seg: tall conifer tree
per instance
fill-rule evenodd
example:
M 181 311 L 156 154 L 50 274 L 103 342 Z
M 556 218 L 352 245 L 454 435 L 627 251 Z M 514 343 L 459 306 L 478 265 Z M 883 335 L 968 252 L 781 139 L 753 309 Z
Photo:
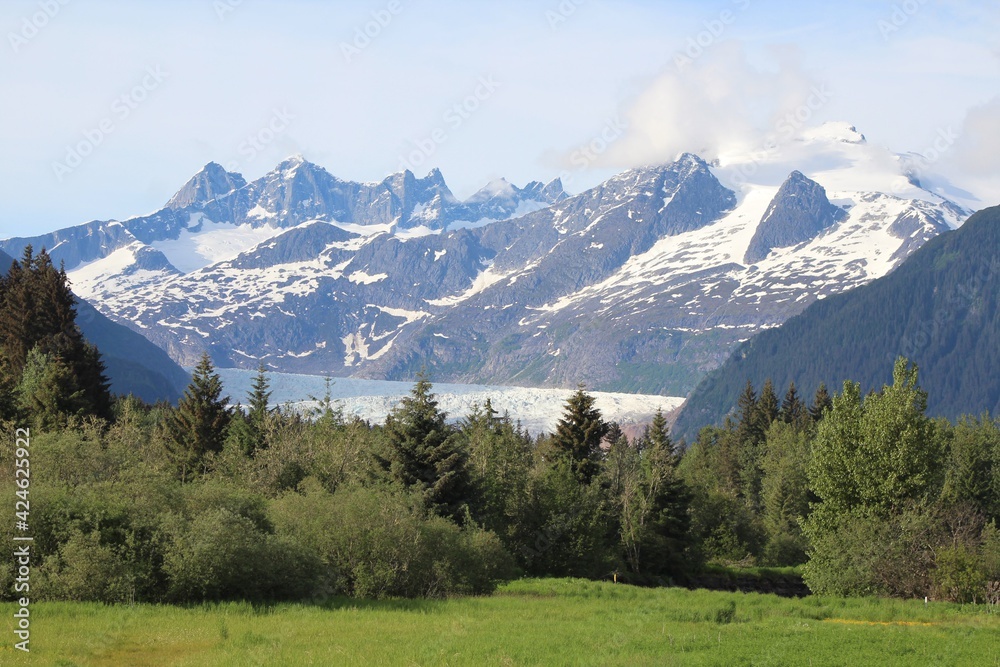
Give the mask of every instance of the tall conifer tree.
M 421 494 L 428 509 L 459 522 L 463 521 L 472 492 L 467 453 L 461 446 L 460 438 L 446 424 L 446 415 L 438 409 L 438 403 L 431 391 L 432 385 L 422 372 L 411 393 L 387 418 L 385 429 L 389 446 L 388 456 L 376 459 L 392 478 L 404 486 Z
M 568 457 L 574 471 L 583 483 L 588 484 L 599 470 L 601 453 L 600 444 L 609 431 L 609 425 L 604 421 L 600 412 L 595 406 L 595 399 L 580 387 L 567 401 L 563 417 L 559 420 L 555 434 L 551 438 L 550 445 L 557 452 Z
M 226 430 L 230 420 L 228 407 L 229 397 L 222 397 L 223 388 L 220 376 L 216 372 L 206 351 L 202 356 L 192 376 L 192 380 L 171 416 L 170 423 L 170 452 L 178 466 L 182 479 L 186 480 L 192 477 L 209 452 L 220 452 L 223 446 Z

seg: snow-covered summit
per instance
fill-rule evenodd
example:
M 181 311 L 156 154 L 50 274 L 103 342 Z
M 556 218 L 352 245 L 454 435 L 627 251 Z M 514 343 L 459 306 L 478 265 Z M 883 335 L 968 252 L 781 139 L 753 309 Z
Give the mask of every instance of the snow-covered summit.
M 26 243 L 48 248 L 64 263 L 76 289 L 107 314 L 136 329 L 187 364 L 208 349 L 220 366 L 255 367 L 263 361 L 275 370 L 400 378 L 425 363 L 438 380 L 574 387 L 581 380 L 596 388 L 684 393 L 739 342 L 800 312 L 811 302 L 884 276 L 931 237 L 961 224 L 967 214 L 903 157 L 868 141 L 850 124 L 829 124 L 757 151 L 734 151 L 710 164 L 694 153 L 670 163 L 628 170 L 576 196 L 567 196 L 558 180 L 519 187 L 498 178 L 463 203 L 452 195 L 439 170 L 420 178 L 407 170 L 371 184 L 343 180 L 304 159 L 287 159 L 263 177 L 244 184 L 217 165 L 207 165 L 161 212 L 120 222 L 94 222 L 31 239 L 10 239 L 0 246 L 18 256 Z
M 955 209 L 954 222 L 969 216 L 972 211 L 958 205 L 948 192 L 913 178 L 913 160 L 904 158 L 885 147 L 868 141 L 854 126 L 844 122 L 829 122 L 817 127 L 802 130 L 790 139 L 780 138 L 754 151 L 733 151 L 720 156 L 712 170 L 721 181 L 735 191 L 742 200 L 755 189 L 779 187 L 792 171 L 799 171 L 826 189 L 831 200 L 850 199 L 853 193 L 879 193 L 907 200 L 918 200 Z

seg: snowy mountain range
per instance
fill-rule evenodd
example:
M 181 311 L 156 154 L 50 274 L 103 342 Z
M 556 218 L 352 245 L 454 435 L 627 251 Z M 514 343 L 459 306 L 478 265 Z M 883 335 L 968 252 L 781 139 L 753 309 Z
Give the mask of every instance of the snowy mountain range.
M 213 163 L 197 174 L 158 212 L 122 221 L 96 221 L 41 236 L 0 241 L 0 249 L 17 256 L 26 244 L 48 248 L 56 261 L 64 261 L 75 292 L 112 318 L 135 329 L 188 366 L 206 349 L 220 366 L 250 368 L 262 362 L 278 371 L 408 380 L 423 366 L 439 381 L 570 387 L 581 381 L 596 389 L 684 395 L 740 342 L 801 312 L 809 303 L 884 276 L 931 237 L 962 224 L 971 212 L 914 177 L 911 159 L 868 143 L 852 126 L 828 123 L 775 150 L 725 156 L 710 164 L 688 153 L 669 164 L 630 170 L 578 195 L 568 196 L 559 180 L 518 188 L 500 179 L 463 202 L 454 197 L 437 169 L 420 179 L 407 171 L 374 184 L 343 181 L 301 158 L 291 158 L 251 183 Z

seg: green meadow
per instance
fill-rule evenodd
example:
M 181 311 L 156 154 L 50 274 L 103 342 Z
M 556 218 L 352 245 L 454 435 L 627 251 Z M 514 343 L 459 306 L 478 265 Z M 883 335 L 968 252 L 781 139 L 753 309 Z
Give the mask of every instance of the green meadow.
M 365 601 L 340 597 L 319 605 L 287 604 L 260 607 L 242 603 L 207 604 L 187 607 L 56 602 L 36 604 L 32 609 L 31 655 L 13 650 L 13 605 L 2 605 L 4 640 L 0 664 L 78 666 L 131 665 L 691 665 L 1000 665 L 1000 615 L 983 606 L 882 599 L 809 597 L 795 600 L 769 595 L 669 588 L 651 589 L 574 579 L 536 579 L 511 582 L 490 596 L 431 600 Z

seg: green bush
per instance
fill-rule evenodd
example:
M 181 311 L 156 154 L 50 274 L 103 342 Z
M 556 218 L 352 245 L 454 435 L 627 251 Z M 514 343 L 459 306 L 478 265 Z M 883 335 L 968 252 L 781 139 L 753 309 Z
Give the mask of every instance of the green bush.
M 303 598 L 316 584 L 317 563 L 311 553 L 290 540 L 267 533 L 250 519 L 225 508 L 202 512 L 189 522 L 177 516 L 167 521 L 167 530 L 171 537 L 164 559 L 164 570 L 169 579 L 167 597 L 174 601 L 191 601 L 233 599 L 256 601 Z
M 980 565 L 980 561 L 977 554 L 963 545 L 940 548 L 936 555 L 932 578 L 936 598 L 961 603 L 972 603 L 982 600 L 985 591 L 986 581 Z
M 824 519 L 824 528 L 811 533 L 811 558 L 804 568 L 802 577 L 813 593 L 824 595 L 852 596 L 873 595 L 912 598 L 930 595 L 932 584 L 930 575 L 934 561 L 934 548 L 945 540 L 939 518 L 932 508 L 915 505 L 897 515 L 885 517 L 876 512 L 858 509 L 840 515 L 834 520 Z
M 77 531 L 60 547 L 57 555 L 48 559 L 39 569 L 39 589 L 42 599 L 56 600 L 97 601 L 108 603 L 135 601 L 136 594 L 136 578 L 129 561 L 116 548 L 101 544 L 99 533 L 84 533 Z
M 460 593 L 477 594 L 491 592 L 497 583 L 512 576 L 511 560 L 494 534 L 475 529 L 463 530 L 448 520 L 427 513 L 421 498 L 382 488 L 345 487 L 330 495 L 316 480 L 306 480 L 300 493 L 288 493 L 273 504 L 271 516 L 280 535 L 291 536 L 319 559 L 324 568 L 322 577 L 332 591 L 355 596 L 376 598 L 429 596 L 436 597 Z
M 519 555 L 524 567 L 529 573 L 594 578 L 605 578 L 616 568 L 617 548 L 613 513 L 614 509 L 607 501 L 606 494 L 598 484 L 581 485 L 570 462 L 564 459 L 557 459 L 556 463 L 533 469 L 528 487 L 529 499 L 525 518 L 518 541 L 522 545 Z

